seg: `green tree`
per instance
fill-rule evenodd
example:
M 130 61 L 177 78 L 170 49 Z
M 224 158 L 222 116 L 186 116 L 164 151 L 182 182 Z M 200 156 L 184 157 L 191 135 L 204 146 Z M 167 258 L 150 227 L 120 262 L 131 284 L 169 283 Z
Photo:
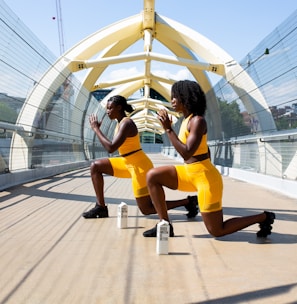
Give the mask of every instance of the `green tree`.
M 275 123 L 277 127 L 277 130 L 285 130 L 290 129 L 289 124 L 289 123 L 288 119 L 284 117 L 280 117 L 280 118 L 275 119 Z
M 224 136 L 226 140 L 232 137 L 242 136 L 245 135 L 250 134 L 250 128 L 244 124 L 243 116 L 241 115 L 240 110 L 238 104 L 234 101 L 230 103 L 226 101 L 219 100 L 219 105 L 221 117 L 222 124 L 222 128 L 224 132 Z
M 0 121 L 4 122 L 15 123 L 18 115 L 15 110 L 12 109 L 5 104 L 6 103 L 0 102 Z

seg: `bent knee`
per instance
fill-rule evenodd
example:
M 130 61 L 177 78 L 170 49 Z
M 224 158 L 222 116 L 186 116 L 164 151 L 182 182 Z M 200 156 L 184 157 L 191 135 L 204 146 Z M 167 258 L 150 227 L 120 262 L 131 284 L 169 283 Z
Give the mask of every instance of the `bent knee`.
M 215 227 L 218 225 L 210 225 L 204 222 L 207 230 L 211 236 L 215 237 L 219 237 L 224 235 L 223 232 L 223 230 L 219 227 Z
M 153 167 L 152 169 L 151 169 L 147 172 L 146 177 L 147 183 L 150 183 L 154 181 L 155 175 L 155 171 Z
M 148 215 L 155 214 L 156 212 L 150 209 L 151 210 L 139 208 L 142 214 L 147 216 Z
M 93 170 L 98 166 L 98 163 L 95 162 L 97 161 L 93 161 L 90 166 L 90 169 Z
M 156 212 L 154 207 L 149 196 L 144 197 L 135 199 L 137 200 L 137 204 L 139 208 L 139 209 L 143 215 L 148 215 L 155 214 Z
M 99 160 L 95 160 L 97 161 L 93 161 L 90 166 L 90 168 L 91 172 L 100 171 L 100 168 L 104 166 L 103 165 L 101 161 Z
M 221 230 L 217 229 L 216 229 L 212 227 L 206 227 L 208 231 L 211 235 L 211 236 L 216 237 L 220 237 L 224 235 L 223 231 L 220 229 Z
M 220 237 L 224 235 L 223 233 L 216 231 L 210 231 L 208 232 L 212 235 L 210 236 L 216 237 Z

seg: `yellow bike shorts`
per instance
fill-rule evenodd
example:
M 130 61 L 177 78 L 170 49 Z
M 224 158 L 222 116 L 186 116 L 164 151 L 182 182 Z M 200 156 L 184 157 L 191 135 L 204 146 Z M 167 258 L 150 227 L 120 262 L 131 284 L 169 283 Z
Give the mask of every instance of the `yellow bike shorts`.
M 135 153 L 125 157 L 117 157 L 109 158 L 110 162 L 112 166 L 115 177 L 122 178 L 132 178 L 132 187 L 135 199 L 137 198 L 149 195 L 146 180 L 146 175 L 149 170 L 154 167 L 149 157 L 141 150 Z
M 197 191 L 199 208 L 201 212 L 211 212 L 218 211 L 222 209 L 222 198 L 223 186 L 222 179 L 221 175 L 209 159 L 206 160 L 189 164 L 175 165 L 176 170 L 178 178 L 178 190 L 188 192 L 193 192 Z

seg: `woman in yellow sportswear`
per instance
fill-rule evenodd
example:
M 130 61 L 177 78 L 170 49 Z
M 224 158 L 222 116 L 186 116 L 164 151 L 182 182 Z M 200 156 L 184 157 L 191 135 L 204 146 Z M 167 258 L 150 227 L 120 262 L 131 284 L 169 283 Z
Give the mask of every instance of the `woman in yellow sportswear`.
M 197 191 L 198 195 L 199 208 L 205 225 L 211 235 L 218 237 L 235 232 L 254 224 L 259 223 L 260 229 L 257 234 L 258 237 L 265 237 L 271 233 L 272 227 L 275 217 L 275 213 L 265 211 L 259 214 L 250 216 L 233 218 L 223 222 L 222 199 L 223 184 L 221 175 L 209 159 L 207 140 L 207 124 L 204 117 L 206 109 L 206 99 L 204 93 L 197 82 L 188 80 L 183 80 L 173 84 L 171 92 L 171 102 L 174 110 L 183 114 L 184 118 L 178 136 L 171 127 L 171 122 L 166 110 L 162 110 L 158 112 L 158 117 L 172 144 L 184 160 L 184 164 L 164 166 L 151 169 L 147 175 L 147 183 L 152 201 L 159 216 L 160 220 L 165 220 L 169 222 L 163 187 L 185 191 Z M 156 227 L 142 233 L 146 237 L 156 237 Z M 170 236 L 174 236 L 173 226 L 170 222 Z
M 91 165 L 90 169 L 92 182 L 96 195 L 96 200 L 95 207 L 83 213 L 83 217 L 88 218 L 103 218 L 108 217 L 108 208 L 105 203 L 104 194 L 104 183 L 103 174 L 123 178 L 131 178 L 133 191 L 139 208 L 144 215 L 155 214 L 156 211 L 150 197 L 146 183 L 146 174 L 153 166 L 151 161 L 141 148 L 140 140 L 138 130 L 133 120 L 126 116 L 126 112 L 131 113 L 133 110 L 132 106 L 128 104 L 126 98 L 119 95 L 110 98 L 107 103 L 106 113 L 111 120 L 117 119 L 118 124 L 115 131 L 115 135 L 111 142 L 100 130 L 101 123 L 98 120 L 96 115 L 92 114 L 89 118 L 90 124 L 104 148 L 111 154 L 118 149 L 120 156 L 118 157 L 104 158 L 94 161 Z M 178 207 L 183 206 L 188 210 L 187 217 L 191 218 L 196 216 L 198 212 L 197 196 L 188 196 L 187 198 L 176 201 L 170 201 L 166 202 L 166 208 L 171 209 Z

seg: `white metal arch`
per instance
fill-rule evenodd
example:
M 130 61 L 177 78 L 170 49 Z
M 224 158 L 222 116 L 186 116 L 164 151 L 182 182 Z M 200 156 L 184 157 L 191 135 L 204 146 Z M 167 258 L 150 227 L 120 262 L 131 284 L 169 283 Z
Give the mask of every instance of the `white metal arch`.
M 195 79 L 199 82 L 206 93 L 212 88 L 206 72 L 212 72 L 225 77 L 239 94 L 243 96 L 242 100 L 249 111 L 262 114 L 258 119 L 261 129 L 275 129 L 272 117 L 264 98 L 252 80 L 234 59 L 218 46 L 204 36 L 185 26 L 168 18 L 158 15 L 154 8 L 154 0 L 144 0 L 144 10 L 139 14 L 115 23 L 102 29 L 87 37 L 63 54 L 56 62 L 43 76 L 38 86 L 35 87 L 26 101 L 17 121 L 17 125 L 21 127 L 28 132 L 35 130 L 34 121 L 39 112 L 44 110 L 51 99 L 52 95 L 67 78 L 70 74 L 85 69 L 89 70 L 81 86 L 80 91 L 75 100 L 75 108 L 83 110 L 85 105 L 87 94 L 96 88 L 117 87 L 112 94 L 120 94 L 128 97 L 138 90 L 144 88 L 144 97 L 133 102 L 138 114 L 141 110 L 141 116 L 135 114 L 134 118 L 139 130 L 147 130 L 157 133 L 162 132 L 158 121 L 152 113 L 159 106 L 164 106 L 170 109 L 170 104 L 150 99 L 149 89 L 153 88 L 170 101 L 170 86 L 176 79 L 166 79 L 154 74 L 151 67 L 152 60 L 187 67 Z M 137 76 L 104 83 L 100 82 L 100 77 L 109 65 L 135 61 L 143 62 L 144 72 Z M 20 168 L 18 161 L 25 162 L 30 166 L 32 139 L 15 133 L 12 141 L 11 156 L 11 162 L 12 170 Z M 143 38 L 143 52 L 130 54 L 122 54 L 127 48 Z M 154 39 L 158 41 L 172 52 L 172 56 L 152 52 Z M 84 120 L 83 111 L 73 111 L 73 119 L 77 122 Z M 81 128 L 76 124 L 70 128 L 73 134 L 81 134 Z M 220 130 L 220 119 L 219 115 L 212 120 L 217 123 L 215 128 Z M 25 154 L 13 146 L 22 146 L 27 148 Z M 213 102 L 208 106 L 216 109 L 217 103 Z M 235 73 L 242 76 L 234 78 Z M 240 94 L 243 92 L 253 92 L 248 94 Z

